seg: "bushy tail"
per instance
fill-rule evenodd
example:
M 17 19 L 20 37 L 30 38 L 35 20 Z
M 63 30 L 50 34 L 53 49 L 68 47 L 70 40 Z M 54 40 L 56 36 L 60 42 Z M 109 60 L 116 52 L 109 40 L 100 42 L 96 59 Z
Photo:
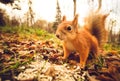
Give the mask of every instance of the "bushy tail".
M 97 13 L 93 14 L 94 13 L 90 14 L 88 18 L 87 17 L 87 22 L 85 28 L 87 30 L 93 35 L 97 38 L 99 45 L 101 46 L 103 42 L 106 42 L 107 38 L 107 32 L 105 28 L 105 21 L 108 15 L 109 14 L 106 14 L 104 15 L 99 13 L 95 14 Z

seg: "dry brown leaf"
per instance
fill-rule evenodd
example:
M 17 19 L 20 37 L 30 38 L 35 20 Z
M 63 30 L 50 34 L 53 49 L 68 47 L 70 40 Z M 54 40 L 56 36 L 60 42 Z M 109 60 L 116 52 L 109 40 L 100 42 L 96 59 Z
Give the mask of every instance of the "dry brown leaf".
M 53 77 L 54 75 L 55 77 L 55 68 L 51 66 L 52 67 L 49 67 L 45 73 L 45 75 L 48 75 Z

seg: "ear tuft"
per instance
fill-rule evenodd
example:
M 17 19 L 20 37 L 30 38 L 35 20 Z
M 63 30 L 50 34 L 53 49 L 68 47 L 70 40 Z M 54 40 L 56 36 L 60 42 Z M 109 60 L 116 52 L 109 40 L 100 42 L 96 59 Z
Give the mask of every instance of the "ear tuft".
M 72 22 L 74 28 L 77 33 L 78 31 L 78 15 L 79 14 L 75 15 L 74 20 Z
M 62 20 L 63 21 L 61 22 L 66 21 L 66 16 L 63 16 Z
M 76 14 L 73 21 L 73 24 L 76 25 L 78 24 L 78 14 Z
M 104 20 L 109 16 L 109 12 L 108 14 L 103 15 L 103 20 Z
M 76 14 L 74 18 L 74 19 L 78 19 L 78 16 L 80 15 Z

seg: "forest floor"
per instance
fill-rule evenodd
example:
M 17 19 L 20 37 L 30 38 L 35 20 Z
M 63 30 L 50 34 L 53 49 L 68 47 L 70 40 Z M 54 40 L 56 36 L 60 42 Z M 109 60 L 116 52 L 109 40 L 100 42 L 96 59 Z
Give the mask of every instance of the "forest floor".
M 15 32 L 6 32 L 0 31 L 0 77 L 1 81 L 7 80 L 12 81 L 58 81 L 120 81 L 120 49 L 114 50 L 110 49 L 109 44 L 106 48 L 105 46 L 106 51 L 101 51 L 101 55 L 95 60 L 91 60 L 91 58 L 89 58 L 85 70 L 81 70 L 77 65 L 79 62 L 78 54 L 76 53 L 71 53 L 71 54 L 67 60 L 63 61 L 57 58 L 60 56 L 62 56 L 63 52 L 61 44 L 56 38 L 52 36 L 48 37 L 49 34 L 44 33 L 44 34 L 38 36 L 38 34 L 19 34 Z M 47 36 L 47 40 L 46 38 Z M 45 41 L 44 39 L 45 37 Z

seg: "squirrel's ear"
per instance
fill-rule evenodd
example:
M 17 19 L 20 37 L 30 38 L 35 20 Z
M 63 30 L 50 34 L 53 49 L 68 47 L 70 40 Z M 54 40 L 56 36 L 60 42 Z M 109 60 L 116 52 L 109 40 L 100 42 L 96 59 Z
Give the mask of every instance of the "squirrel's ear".
M 78 31 L 78 15 L 79 14 L 75 15 L 74 20 L 72 22 L 74 28 L 77 33 Z
M 75 15 L 73 22 L 73 26 L 74 24 L 76 26 L 78 23 L 78 15 L 79 14 Z
M 63 16 L 62 20 L 63 21 L 61 22 L 66 21 L 66 16 Z
M 103 15 L 103 20 L 104 20 L 109 16 L 109 12 L 108 14 Z

